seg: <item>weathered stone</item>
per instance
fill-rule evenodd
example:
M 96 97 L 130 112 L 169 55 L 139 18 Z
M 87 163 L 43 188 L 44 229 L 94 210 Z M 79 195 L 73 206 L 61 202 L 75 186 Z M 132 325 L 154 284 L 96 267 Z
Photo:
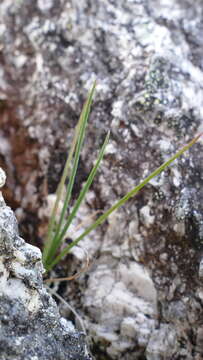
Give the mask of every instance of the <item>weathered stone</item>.
M 33 240 L 43 236 L 43 218 L 35 220 L 37 211 L 39 217 L 46 213 L 47 207 L 42 208 L 41 201 L 55 192 L 76 122 L 87 91 L 96 77 L 98 84 L 86 142 L 82 155 L 77 183 L 84 180 L 95 159 L 95 155 L 107 130 L 111 128 L 111 138 L 102 168 L 88 197 L 75 220 L 75 226 L 94 210 L 107 208 L 171 155 L 202 129 L 203 106 L 202 13 L 202 0 L 119 0 L 25 1 L 2 0 L 0 5 L 1 23 L 0 29 L 1 51 L 0 85 L 2 104 L 0 143 L 3 164 L 7 168 L 9 188 L 6 193 L 10 201 L 15 206 L 24 231 L 24 221 L 33 224 Z M 82 312 L 92 338 L 93 349 L 99 359 L 107 357 L 124 360 L 147 359 L 202 359 L 202 303 L 203 299 L 202 278 L 202 198 L 202 144 L 197 144 L 167 171 L 156 178 L 134 199 L 110 218 L 107 224 L 85 239 L 82 244 L 95 261 L 88 274 L 73 282 L 63 292 L 63 296 Z M 72 265 L 73 270 L 77 270 L 82 257 L 78 248 L 73 251 L 75 261 Z M 76 185 L 74 196 L 79 192 L 80 185 Z
M 2 200 L 0 208 L 0 360 L 51 360 L 56 359 L 60 360 L 64 359 L 86 360 L 90 359 L 84 341 L 84 334 L 80 333 L 76 330 L 71 322 L 60 316 L 56 305 L 47 291 L 44 287 L 42 278 L 43 268 L 41 260 L 41 253 L 39 249 L 26 243 L 19 235 L 16 219 L 10 208 L 5 205 Z

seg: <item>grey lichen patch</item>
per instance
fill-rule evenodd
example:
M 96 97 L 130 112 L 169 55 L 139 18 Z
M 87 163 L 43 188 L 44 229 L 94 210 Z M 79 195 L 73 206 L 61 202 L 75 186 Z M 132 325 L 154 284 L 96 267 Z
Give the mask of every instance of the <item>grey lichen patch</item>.
M 186 133 L 187 129 L 191 130 L 197 126 L 198 119 L 195 120 L 196 116 L 195 112 L 191 111 L 192 107 L 190 103 L 189 92 L 193 93 L 195 99 L 195 88 L 188 89 L 187 86 L 183 88 L 182 81 L 187 82 L 187 78 L 181 67 L 180 63 L 173 54 L 168 53 L 165 55 L 156 55 L 151 59 L 151 63 L 145 77 L 144 89 L 135 96 L 134 101 L 132 105 L 136 112 L 140 113 L 143 118 L 143 120 L 152 122 L 162 129 L 166 126 L 171 130 L 181 131 Z

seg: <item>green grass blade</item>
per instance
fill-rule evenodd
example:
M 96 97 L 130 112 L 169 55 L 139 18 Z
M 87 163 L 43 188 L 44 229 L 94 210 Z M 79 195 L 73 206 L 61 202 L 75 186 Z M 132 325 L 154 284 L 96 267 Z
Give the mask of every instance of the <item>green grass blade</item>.
M 89 94 L 86 102 L 83 108 L 81 116 L 81 120 L 80 125 L 78 129 L 77 143 L 76 146 L 74 159 L 73 166 L 70 177 L 67 189 L 64 203 L 62 211 L 60 215 L 59 223 L 58 223 L 55 234 L 48 251 L 45 259 L 45 263 L 49 262 L 51 258 L 55 255 L 56 251 L 60 245 L 60 241 L 59 234 L 61 230 L 67 209 L 71 198 L 72 190 L 75 180 L 75 178 L 78 166 L 79 159 L 81 151 L 82 144 L 84 139 L 86 127 L 89 115 L 95 89 L 96 83 L 95 81 Z
M 55 239 L 55 243 L 58 244 L 60 244 L 68 228 L 77 212 L 88 190 L 92 183 L 97 171 L 100 164 L 103 158 L 105 149 L 107 144 L 109 140 L 110 132 L 108 132 L 102 147 L 99 154 L 98 158 L 95 165 L 91 171 L 85 184 L 78 198 L 70 215 L 69 216 L 67 221 L 62 231 L 59 235 L 57 239 Z M 44 263 L 46 268 L 48 261 L 45 261 Z
M 78 123 L 75 129 L 73 141 L 72 141 L 68 157 L 66 161 L 65 165 L 59 184 L 57 188 L 56 195 L 57 195 L 53 210 L 52 211 L 50 219 L 48 226 L 48 231 L 46 239 L 45 246 L 43 252 L 43 262 L 46 262 L 46 258 L 50 249 L 52 242 L 52 235 L 56 217 L 57 212 L 60 199 L 61 199 L 62 192 L 66 179 L 67 178 L 71 163 L 75 149 L 77 141 L 79 128 L 80 128 L 82 119 L 82 116 L 80 116 Z
M 73 141 L 72 141 L 68 157 L 66 161 L 64 169 L 56 192 L 57 196 L 51 215 L 50 220 L 48 226 L 48 233 L 46 239 L 45 246 L 43 252 L 43 262 L 46 262 L 46 259 L 48 255 L 50 248 L 52 244 L 53 236 L 52 236 L 57 212 L 60 199 L 61 199 L 62 192 L 65 182 L 67 178 L 71 163 L 76 146 L 78 138 L 79 130 L 81 127 L 83 120 L 84 122 L 85 103 L 77 124 L 75 128 Z
M 105 149 L 107 144 L 109 140 L 110 132 L 108 132 L 104 142 L 101 149 L 97 160 L 95 165 L 91 171 L 85 184 L 78 198 L 70 215 L 69 216 L 67 221 L 62 231 L 59 235 L 59 243 L 60 243 L 64 236 L 68 228 L 76 214 L 84 198 L 92 183 L 97 171 L 100 164 L 103 158 Z
M 175 160 L 179 157 L 193 145 L 197 142 L 197 141 L 202 135 L 202 133 L 201 133 L 180 150 L 173 156 L 154 171 L 148 176 L 139 184 L 136 186 L 129 192 L 117 202 L 109 209 L 103 214 L 91 225 L 76 239 L 69 245 L 52 261 L 50 265 L 48 265 L 47 270 L 48 271 L 62 259 L 71 249 L 73 247 L 78 244 L 81 240 L 98 226 L 104 222 L 111 213 L 119 208 L 128 200 L 132 197 L 136 195 L 138 191 L 142 189 L 150 180 L 159 174 Z

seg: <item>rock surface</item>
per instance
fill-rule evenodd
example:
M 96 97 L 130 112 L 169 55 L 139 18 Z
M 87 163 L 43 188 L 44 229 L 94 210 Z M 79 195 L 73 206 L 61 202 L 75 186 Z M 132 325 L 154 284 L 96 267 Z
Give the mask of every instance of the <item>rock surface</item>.
M 5 203 L 1 195 L 0 204 L 0 359 L 3 360 L 72 360 L 90 360 L 84 341 L 84 334 L 77 332 L 72 323 L 59 315 L 57 307 L 55 303 L 44 287 L 42 275 L 43 271 L 41 260 L 41 253 L 39 249 L 26 243 L 18 234 L 18 228 L 16 219 L 12 211 Z
M 48 210 L 42 206 L 42 199 L 49 199 L 48 194 L 55 192 L 74 127 L 87 91 L 96 77 L 98 84 L 85 147 L 82 156 L 75 196 L 92 165 L 107 129 L 111 128 L 111 140 L 99 175 L 75 222 L 77 224 L 93 211 L 106 208 L 190 139 L 202 128 L 203 108 L 203 52 L 202 29 L 203 6 L 201 0 L 84 0 L 80 2 L 67 0 L 25 1 L 2 0 L 0 5 L 1 23 L 0 29 L 1 49 L 0 89 L 1 93 L 0 143 L 1 161 L 8 174 L 8 187 L 4 193 L 16 211 L 23 231 L 28 231 L 25 224 L 29 221 L 29 236 L 36 240 L 43 237 L 43 216 Z M 83 314 L 92 339 L 93 349 L 97 359 L 148 360 L 192 359 L 199 360 L 203 358 L 203 338 L 202 303 L 203 299 L 202 276 L 203 225 L 202 144 L 197 144 L 168 170 L 154 180 L 134 199 L 110 218 L 107 224 L 90 236 L 81 244 L 95 260 L 90 272 L 60 291 Z M 77 268 L 83 256 L 79 249 L 74 249 L 73 269 Z

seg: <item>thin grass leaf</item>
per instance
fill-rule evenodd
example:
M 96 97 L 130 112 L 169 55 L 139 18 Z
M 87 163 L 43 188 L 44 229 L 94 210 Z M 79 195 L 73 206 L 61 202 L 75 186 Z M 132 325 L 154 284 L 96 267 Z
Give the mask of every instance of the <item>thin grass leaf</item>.
M 61 243 L 68 228 L 76 214 L 84 198 L 92 183 L 97 171 L 100 164 L 103 158 L 106 146 L 109 140 L 110 132 L 108 132 L 102 147 L 95 165 L 91 171 L 85 184 L 82 190 L 81 191 L 79 196 L 74 206 L 72 211 L 68 217 L 67 221 L 64 226 L 62 231 L 54 240 L 54 244 L 61 244 Z M 46 269 L 48 263 L 47 259 L 44 263 Z M 53 247 L 53 251 L 58 249 Z
M 117 202 L 109 209 L 103 214 L 91 225 L 76 239 L 69 245 L 62 250 L 61 252 L 55 259 L 47 268 L 47 272 L 48 271 L 61 260 L 64 256 L 68 254 L 72 247 L 73 247 L 79 243 L 83 238 L 105 221 L 110 214 L 119 208 L 127 201 L 132 197 L 136 195 L 138 191 L 139 191 L 152 179 L 159 174 L 164 170 L 175 160 L 179 157 L 193 145 L 195 144 L 202 135 L 202 133 L 193 139 L 173 156 L 154 171 L 148 176 L 139 184 L 136 186 L 129 192 Z
M 68 174 L 73 156 L 76 146 L 78 138 L 79 130 L 81 127 L 82 123 L 84 120 L 85 103 L 77 124 L 75 128 L 73 141 L 72 141 L 68 157 L 66 161 L 64 169 L 56 192 L 57 197 L 53 208 L 48 226 L 48 233 L 46 239 L 45 246 L 43 252 L 43 263 L 46 263 L 46 260 L 52 244 L 53 238 L 53 229 L 55 224 L 57 211 L 58 209 L 59 202 L 61 198 L 63 188 L 65 184 Z
M 61 242 L 64 237 L 64 236 L 77 212 L 84 198 L 92 183 L 97 172 L 99 166 L 102 160 L 104 155 L 105 149 L 109 140 L 110 132 L 108 132 L 102 147 L 99 154 L 98 158 L 95 165 L 91 171 L 85 184 L 77 200 L 71 213 L 68 218 L 67 222 L 66 222 L 62 231 L 59 235 L 58 239 L 56 240 L 58 243 L 62 243 Z
M 46 252 L 46 257 L 44 257 L 44 263 L 50 262 L 54 255 L 55 255 L 56 251 L 60 245 L 60 240 L 59 235 L 65 216 L 71 197 L 72 191 L 78 166 L 82 145 L 84 139 L 86 127 L 89 115 L 95 89 L 96 82 L 94 82 L 84 106 L 81 115 L 81 123 L 79 119 L 79 125 L 77 133 L 77 140 L 74 159 L 73 166 L 68 184 L 64 203 L 63 208 L 61 212 L 59 222 L 57 226 L 56 231 L 48 249 Z
M 59 184 L 57 188 L 56 195 L 57 195 L 53 210 L 52 211 L 50 219 L 48 226 L 48 231 L 46 239 L 45 246 L 43 252 L 43 262 L 45 263 L 49 251 L 52 243 L 52 238 L 53 230 L 55 223 L 59 202 L 61 199 L 62 191 L 65 184 L 65 182 L 67 178 L 71 163 L 75 149 L 77 141 L 79 129 L 81 125 L 83 119 L 81 115 L 75 129 L 73 141 L 72 141 L 68 157 L 67 158 L 65 165 Z

